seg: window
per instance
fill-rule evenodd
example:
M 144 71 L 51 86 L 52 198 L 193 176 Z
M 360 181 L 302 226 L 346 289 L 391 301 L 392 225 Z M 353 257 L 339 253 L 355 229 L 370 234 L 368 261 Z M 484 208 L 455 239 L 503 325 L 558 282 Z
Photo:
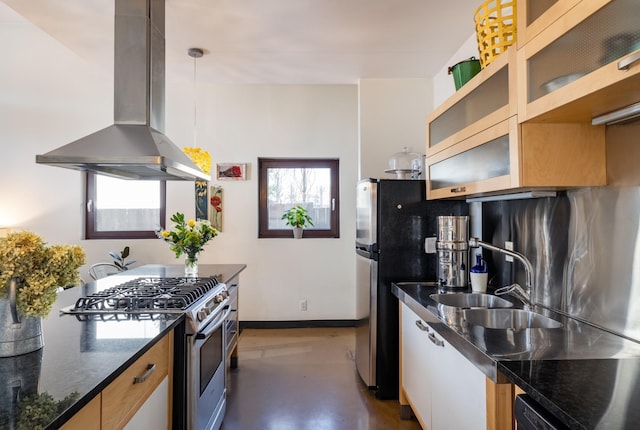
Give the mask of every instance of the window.
M 155 231 L 164 226 L 166 211 L 166 183 L 162 181 L 122 180 L 103 175 L 87 172 L 86 179 L 86 204 L 85 239 L 156 238 Z
M 259 182 L 259 238 L 293 238 L 291 228 L 285 224 L 285 220 L 281 219 L 284 212 L 297 204 L 307 209 L 315 226 L 305 228 L 304 238 L 339 238 L 339 200 L 338 196 L 339 184 L 339 159 L 302 159 L 280 158 L 258 158 Z

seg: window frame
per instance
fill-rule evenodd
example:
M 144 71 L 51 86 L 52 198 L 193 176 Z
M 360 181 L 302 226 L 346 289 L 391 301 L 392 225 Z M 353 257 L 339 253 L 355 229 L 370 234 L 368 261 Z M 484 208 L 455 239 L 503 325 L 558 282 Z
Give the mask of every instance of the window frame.
M 292 229 L 269 229 L 268 224 L 268 192 L 267 187 L 268 177 L 267 172 L 269 168 L 330 168 L 331 185 L 330 190 L 332 202 L 332 208 L 330 218 L 330 229 L 304 229 L 303 238 L 340 238 L 340 219 L 339 215 L 340 211 L 339 186 L 339 159 L 335 158 L 268 158 L 258 157 L 258 238 L 293 238 Z
M 96 217 L 96 213 L 93 209 L 94 203 L 98 199 L 95 178 L 98 174 L 90 171 L 86 171 L 85 178 L 85 228 L 84 237 L 86 240 L 99 239 L 144 239 L 157 238 L 156 230 L 140 230 L 136 231 L 132 230 L 123 231 L 119 230 L 103 231 L 98 231 L 95 229 Z M 166 224 L 166 180 L 159 181 L 160 189 L 159 227 L 164 229 Z

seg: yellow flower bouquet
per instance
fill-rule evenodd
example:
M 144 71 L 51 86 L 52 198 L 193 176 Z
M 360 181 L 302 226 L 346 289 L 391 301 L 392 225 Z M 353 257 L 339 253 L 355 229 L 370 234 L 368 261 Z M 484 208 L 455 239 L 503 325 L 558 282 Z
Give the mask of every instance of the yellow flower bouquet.
M 176 259 L 185 253 L 187 257 L 185 262 L 187 274 L 197 274 L 197 262 L 198 254 L 204 249 L 204 245 L 218 234 L 217 230 L 211 226 L 209 222 L 205 220 L 200 220 L 196 221 L 192 219 L 185 221 L 184 214 L 178 212 L 173 215 L 170 220 L 176 224 L 173 230 L 160 230 L 157 235 L 162 239 L 169 244 L 169 248 L 175 253 Z
M 85 264 L 85 253 L 81 247 L 72 245 L 56 245 L 47 247 L 42 238 L 31 232 L 14 232 L 0 239 L 0 298 L 7 297 L 9 283 L 12 279 L 16 281 L 17 288 L 16 305 L 19 312 L 25 316 L 45 317 L 50 312 L 51 308 L 57 297 L 56 291 L 58 287 L 66 287 L 80 284 L 79 267 Z

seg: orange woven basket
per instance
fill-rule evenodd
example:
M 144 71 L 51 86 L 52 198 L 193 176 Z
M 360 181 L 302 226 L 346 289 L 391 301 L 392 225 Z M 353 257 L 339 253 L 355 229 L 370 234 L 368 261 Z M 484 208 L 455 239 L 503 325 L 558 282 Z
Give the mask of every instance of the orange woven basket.
M 510 46 L 516 42 L 516 0 L 488 0 L 479 6 L 474 15 L 475 24 L 480 60 L 482 68 L 486 67 Z

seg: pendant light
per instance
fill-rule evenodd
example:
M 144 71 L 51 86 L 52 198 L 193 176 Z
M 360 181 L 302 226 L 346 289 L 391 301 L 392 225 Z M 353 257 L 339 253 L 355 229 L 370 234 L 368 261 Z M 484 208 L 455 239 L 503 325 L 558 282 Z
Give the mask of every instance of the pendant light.
M 197 73 L 196 60 L 204 55 L 203 49 L 199 48 L 189 48 L 188 55 L 193 58 L 193 100 L 194 104 L 193 109 L 194 120 L 193 125 L 193 148 L 184 148 L 185 153 L 191 158 L 198 167 L 209 174 L 211 163 L 211 157 L 207 151 L 201 151 L 197 144 Z M 195 181 L 195 211 L 196 219 L 201 220 L 208 220 L 209 205 L 208 192 L 208 181 Z
M 194 119 L 193 125 L 194 133 L 194 139 L 193 146 L 197 148 L 197 105 L 196 101 L 197 97 L 197 77 L 196 73 L 197 69 L 196 63 L 198 58 L 201 58 L 204 54 L 203 49 L 199 48 L 188 48 L 188 55 L 193 58 L 193 97 L 194 105 L 193 109 Z

